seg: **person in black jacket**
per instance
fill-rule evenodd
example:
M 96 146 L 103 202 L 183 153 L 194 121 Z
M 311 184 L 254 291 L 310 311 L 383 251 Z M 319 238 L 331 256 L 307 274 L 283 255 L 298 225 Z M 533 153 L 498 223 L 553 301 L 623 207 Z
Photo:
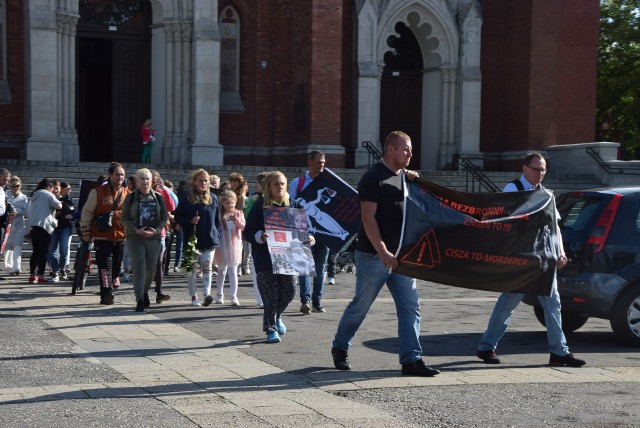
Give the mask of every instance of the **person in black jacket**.
M 53 276 L 48 280 L 56 284 L 60 279 L 64 280 L 68 279 L 65 268 L 69 262 L 70 244 L 73 231 L 75 207 L 71 197 L 71 187 L 69 183 L 62 181 L 60 184 L 59 200 L 62 204 L 62 208 L 56 212 L 56 217 L 58 224 L 51 237 L 49 252 Z
M 179 197 L 179 204 L 174 213 L 176 222 L 181 226 L 184 235 L 183 246 L 183 256 L 186 256 L 194 229 L 197 241 L 196 246 L 199 253 L 196 262 L 189 272 L 188 283 L 192 306 L 208 306 L 213 302 L 213 298 L 210 294 L 211 290 L 213 257 L 215 250 L 220 244 L 222 226 L 220 222 L 219 207 L 217 197 L 210 191 L 210 177 L 207 171 L 203 169 L 198 169 L 192 173 L 188 179 L 189 187 L 188 191 Z M 198 266 L 202 268 L 203 274 L 202 280 L 203 284 L 204 303 L 201 303 L 197 296 L 196 281 Z

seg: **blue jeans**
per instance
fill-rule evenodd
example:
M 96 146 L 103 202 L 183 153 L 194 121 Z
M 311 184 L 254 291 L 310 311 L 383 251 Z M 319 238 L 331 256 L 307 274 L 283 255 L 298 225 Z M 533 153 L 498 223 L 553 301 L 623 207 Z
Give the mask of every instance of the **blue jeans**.
M 495 350 L 499 341 L 506 331 L 513 313 L 525 295 L 521 293 L 503 293 L 499 298 L 495 306 L 488 325 L 487 329 L 482 337 L 478 347 L 478 351 L 491 350 Z M 544 312 L 548 340 L 549 352 L 562 356 L 568 354 L 569 350 L 566 339 L 561 327 L 562 323 L 561 318 L 561 306 L 560 299 L 557 287 L 557 280 L 555 276 L 550 297 L 544 296 L 538 296 L 538 299 Z
M 356 286 L 354 298 L 348 305 L 340 321 L 333 343 L 334 348 L 346 350 L 352 346 L 352 340 L 385 282 L 394 300 L 398 318 L 399 360 L 401 364 L 411 363 L 421 358 L 422 350 L 419 339 L 420 333 L 420 306 L 415 279 L 390 272 L 384 266 L 377 254 L 363 253 L 357 250 L 355 254 L 356 272 Z M 388 332 L 386 325 L 381 333 Z
M 58 229 L 55 229 L 51 237 L 49 248 L 50 263 L 53 272 L 57 273 L 64 270 L 65 266 L 68 264 L 69 244 L 72 231 L 72 227 L 70 226 Z
M 317 241 L 311 248 L 311 251 L 314 259 L 314 263 L 316 271 L 316 275 L 313 279 L 313 292 L 311 292 L 311 276 L 299 276 L 300 288 L 300 296 L 302 304 L 311 301 L 314 303 L 318 303 L 322 300 L 324 288 L 324 279 L 326 271 L 329 252 L 329 248 L 325 245 Z

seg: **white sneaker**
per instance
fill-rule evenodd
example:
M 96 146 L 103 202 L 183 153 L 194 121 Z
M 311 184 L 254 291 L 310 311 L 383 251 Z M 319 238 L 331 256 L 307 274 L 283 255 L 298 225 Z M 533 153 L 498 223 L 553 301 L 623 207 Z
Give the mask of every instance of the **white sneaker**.
M 197 299 L 193 300 L 191 302 L 192 307 L 193 306 L 198 306 L 198 307 L 202 305 L 200 301 Z
M 56 274 L 50 278 L 49 279 L 48 281 L 51 283 L 58 283 L 60 280 L 58 274 Z
M 331 276 L 329 277 L 328 278 L 328 284 L 333 285 L 335 284 L 335 278 Z
M 233 298 L 232 296 L 231 302 L 232 306 L 239 306 L 240 304 L 238 298 L 234 296 Z
M 223 296 L 219 295 L 218 295 L 216 300 L 216 304 L 224 304 L 224 300 Z

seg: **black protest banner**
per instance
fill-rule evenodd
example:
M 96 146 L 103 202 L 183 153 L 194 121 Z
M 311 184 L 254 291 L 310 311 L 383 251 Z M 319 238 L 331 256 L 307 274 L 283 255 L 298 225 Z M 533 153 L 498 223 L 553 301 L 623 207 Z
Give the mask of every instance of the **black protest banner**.
M 76 212 L 81 213 L 83 207 L 86 201 L 91 190 L 92 190 L 102 184 L 97 181 L 91 180 L 87 180 L 83 179 L 80 183 L 80 188 L 77 207 Z
M 327 246 L 331 250 L 337 253 L 347 246 L 357 233 L 361 223 L 360 206 L 357 197 L 357 191 L 326 167 L 322 173 L 318 176 L 303 190 L 295 197 L 295 203 L 306 210 L 310 220 L 309 232 L 314 234 L 315 239 Z
M 518 292 L 537 295 L 550 295 L 558 254 L 555 198 L 548 190 L 524 192 L 494 193 L 467 193 L 454 191 L 423 179 L 419 178 L 407 184 L 405 222 L 401 247 L 397 256 L 399 266 L 396 272 L 408 276 L 464 288 L 501 292 Z

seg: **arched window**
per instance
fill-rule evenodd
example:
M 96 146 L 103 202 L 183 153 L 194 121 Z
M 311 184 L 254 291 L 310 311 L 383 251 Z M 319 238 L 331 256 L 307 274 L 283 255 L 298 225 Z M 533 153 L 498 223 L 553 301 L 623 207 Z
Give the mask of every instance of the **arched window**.
M 7 21 L 6 0 L 0 0 L 0 103 L 7 103 L 11 102 L 11 97 L 7 80 Z
M 244 111 L 244 107 L 240 95 L 240 33 L 241 27 L 240 18 L 237 12 L 232 6 L 228 5 L 223 9 L 219 15 L 219 24 L 221 37 L 220 54 L 220 83 L 221 87 L 220 98 L 220 111 Z

